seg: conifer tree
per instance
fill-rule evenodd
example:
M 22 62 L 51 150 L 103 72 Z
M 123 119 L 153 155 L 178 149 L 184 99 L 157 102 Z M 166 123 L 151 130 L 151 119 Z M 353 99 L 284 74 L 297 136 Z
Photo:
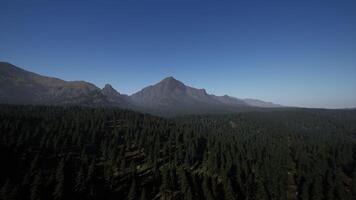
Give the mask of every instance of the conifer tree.
M 137 196 L 136 181 L 134 178 L 131 183 L 130 189 L 128 195 L 127 199 L 130 200 L 136 200 Z
M 41 197 L 42 193 L 41 195 L 42 185 L 42 177 L 41 172 L 38 172 L 34 178 L 34 179 L 31 185 L 31 200 L 38 200 L 42 199 Z
M 53 192 L 54 199 L 59 200 L 64 199 L 65 191 L 64 192 L 65 186 L 65 161 L 63 158 L 59 163 L 59 164 L 56 171 L 55 181 L 55 185 L 54 194 Z

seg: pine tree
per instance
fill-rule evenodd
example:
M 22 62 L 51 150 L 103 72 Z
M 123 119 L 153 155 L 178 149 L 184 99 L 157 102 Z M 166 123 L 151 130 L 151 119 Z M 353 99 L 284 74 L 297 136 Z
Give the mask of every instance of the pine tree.
M 87 172 L 86 181 L 92 183 L 93 181 L 95 169 L 95 158 L 93 158 Z
M 189 199 L 187 200 L 193 199 L 193 194 L 189 183 L 188 178 L 184 169 L 183 168 L 179 168 L 178 173 L 179 177 L 180 187 L 181 194 L 186 198 L 183 199 Z
M 0 193 L 0 199 L 8 199 L 8 197 L 10 189 L 10 182 L 8 179 L 1 188 Z
M 303 184 L 301 196 L 301 199 L 304 199 L 302 200 L 307 199 L 305 200 L 309 199 L 309 183 L 307 182 L 304 184 Z
M 258 178 L 256 184 L 256 191 L 255 193 L 256 199 L 268 199 L 266 198 L 267 196 L 262 180 L 260 178 Z
M 322 185 L 321 180 L 318 178 L 317 177 L 313 184 L 311 190 L 311 198 L 314 200 L 319 200 L 323 199 L 323 195 L 322 188 L 321 189 Z
M 353 199 L 356 199 L 356 162 L 354 168 L 353 173 L 351 187 L 351 191 Z
M 36 155 L 33 160 L 32 159 L 30 170 L 32 176 L 36 171 L 36 169 L 38 165 L 39 161 L 39 154 L 36 154 Z
M 202 188 L 204 196 L 205 196 L 205 199 L 210 200 L 214 200 L 214 197 L 211 191 L 209 186 L 209 182 L 210 178 L 209 177 L 205 175 L 203 178 Z
M 40 172 L 38 172 L 35 177 L 31 185 L 30 194 L 31 192 L 31 200 L 40 200 L 41 198 L 42 182 L 42 176 Z
M 62 159 L 59 164 L 56 171 L 55 182 L 55 187 L 53 195 L 56 200 L 64 199 L 64 195 L 65 181 L 65 161 L 66 160 Z
M 146 193 L 146 189 L 147 188 L 143 187 L 140 198 L 140 200 L 147 200 Z
M 340 199 L 346 199 L 346 193 L 343 182 L 342 177 L 343 179 L 343 173 L 341 169 L 337 169 L 337 172 L 335 176 L 335 196 Z
M 137 196 L 136 183 L 135 178 L 132 179 L 134 180 L 132 180 L 130 188 L 127 199 L 130 200 L 136 200 Z
M 227 178 L 226 177 L 223 181 L 223 186 L 225 199 L 228 200 L 235 200 L 235 195 L 233 189 L 231 185 L 231 181 Z
M 75 191 L 79 193 L 82 193 L 85 189 L 86 182 L 84 170 L 83 166 L 80 166 L 80 168 L 77 174 L 75 181 L 76 182 L 75 185 Z
M 167 191 L 171 188 L 170 187 L 169 181 L 170 183 L 169 176 L 169 171 L 168 173 L 169 169 L 166 167 L 162 169 L 161 174 L 161 185 L 160 190 L 163 192 Z

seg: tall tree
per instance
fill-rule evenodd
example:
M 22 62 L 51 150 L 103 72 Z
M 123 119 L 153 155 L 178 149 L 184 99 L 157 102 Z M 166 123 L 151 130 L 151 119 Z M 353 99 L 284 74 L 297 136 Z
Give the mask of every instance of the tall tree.
M 59 164 L 56 171 L 55 182 L 55 187 L 53 195 L 56 200 L 59 200 L 64 199 L 65 191 L 64 192 L 65 186 L 65 159 L 62 159 L 59 163 Z

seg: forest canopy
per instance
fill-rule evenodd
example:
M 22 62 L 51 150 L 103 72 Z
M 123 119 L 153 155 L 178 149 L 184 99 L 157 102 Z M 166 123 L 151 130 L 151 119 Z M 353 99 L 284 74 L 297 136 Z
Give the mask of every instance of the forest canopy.
M 224 199 L 228 200 L 249 199 L 331 199 L 356 199 L 356 110 L 337 110 L 295 109 L 280 111 L 252 112 L 224 115 L 207 115 L 185 116 L 167 119 L 116 108 L 96 108 L 41 106 L 15 106 L 1 105 L 0 110 L 0 154 L 2 159 L 0 177 L 0 199 L 19 199 L 23 200 L 52 199 L 178 199 Z

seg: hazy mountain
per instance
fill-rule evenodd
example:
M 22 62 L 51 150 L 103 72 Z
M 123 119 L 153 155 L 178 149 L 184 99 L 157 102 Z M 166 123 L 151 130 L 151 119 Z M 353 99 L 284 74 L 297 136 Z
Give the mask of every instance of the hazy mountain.
M 251 106 L 265 108 L 271 108 L 282 107 L 281 105 L 272 103 L 273 102 L 267 102 L 255 99 L 243 99 L 243 101 L 247 104 Z
M 185 85 L 181 82 L 177 80 L 172 77 L 169 77 L 164 79 L 158 83 L 152 86 L 149 86 L 136 93 L 131 96 L 132 101 L 137 105 L 141 105 L 146 107 L 167 106 L 185 104 L 207 103 L 210 104 L 218 104 L 219 102 L 206 93 L 205 89 L 196 89 Z
M 102 90 L 101 89 L 101 93 L 105 96 L 108 101 L 114 105 L 125 108 L 131 108 L 135 107 L 130 103 L 130 97 L 126 95 L 122 94 L 121 94 L 116 90 L 109 84 L 106 84 Z
M 106 84 L 104 88 L 101 89 L 90 83 L 82 81 L 66 81 L 56 78 L 44 76 L 24 70 L 6 62 L 0 62 L 0 103 L 15 104 L 53 104 L 57 105 L 70 104 L 89 106 L 116 106 L 124 108 L 129 108 L 150 113 L 164 115 L 187 114 L 212 113 L 235 112 L 260 107 L 264 108 L 279 107 L 279 105 L 254 99 L 240 99 L 226 95 L 222 96 L 216 96 L 207 93 L 205 89 L 198 89 L 188 86 L 172 77 L 166 78 L 154 85 L 149 86 L 130 96 L 121 94 L 113 88 L 110 84 Z
M 226 95 L 222 96 L 211 95 L 207 93 L 205 89 L 198 89 L 188 86 L 172 77 L 167 77 L 155 85 L 149 86 L 136 93 L 131 96 L 131 101 L 136 105 L 148 109 L 155 110 L 159 110 L 162 112 L 175 112 L 179 111 L 189 113 L 219 112 L 246 110 L 246 108 L 257 107 L 266 108 L 275 107 L 279 107 L 281 106 L 271 103 L 253 99 L 240 99 Z
M 273 102 L 266 102 L 261 100 L 255 99 L 240 99 L 235 97 L 227 96 L 229 95 L 219 96 L 215 96 L 213 95 L 214 98 L 223 103 L 228 105 L 245 106 L 257 107 L 264 108 L 273 108 L 282 107 L 281 105 L 272 103 Z
M 214 98 L 222 103 L 229 105 L 242 106 L 248 106 L 250 105 L 243 100 L 239 99 L 235 97 L 233 97 L 226 95 L 222 96 L 218 96 L 212 95 L 213 97 Z
M 43 76 L 27 71 L 5 62 L 0 62 L 0 103 L 19 104 L 76 104 L 92 106 L 101 105 L 107 105 L 108 103 L 105 97 L 96 86 L 90 83 L 82 81 L 65 81 L 60 79 Z
M 133 103 L 141 108 L 145 108 L 148 112 L 163 113 L 209 113 L 232 112 L 238 111 L 242 108 L 251 107 L 239 99 L 227 96 L 217 96 L 208 94 L 205 89 L 197 89 L 186 85 L 172 77 L 168 77 L 156 84 L 145 88 L 138 92 L 130 96 Z
M 197 113 L 216 112 L 221 110 L 221 103 L 216 100 L 207 94 L 204 89 L 198 89 L 187 86 L 181 82 L 177 80 L 172 77 L 169 77 L 152 86 L 149 86 L 136 93 L 131 95 L 131 99 L 134 104 L 140 107 L 145 109 L 145 111 L 150 112 L 156 114 L 171 114 L 182 113 L 186 114 L 193 113 Z

